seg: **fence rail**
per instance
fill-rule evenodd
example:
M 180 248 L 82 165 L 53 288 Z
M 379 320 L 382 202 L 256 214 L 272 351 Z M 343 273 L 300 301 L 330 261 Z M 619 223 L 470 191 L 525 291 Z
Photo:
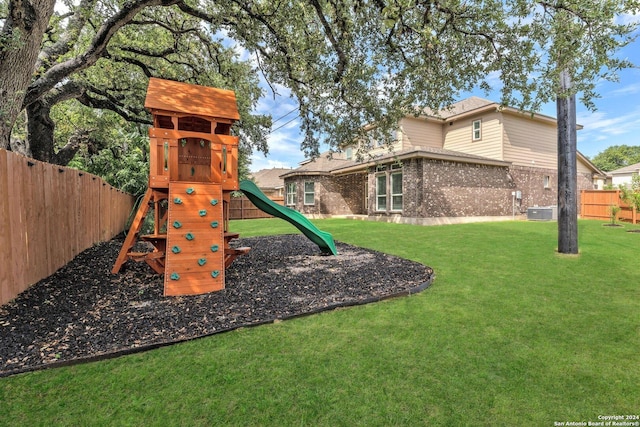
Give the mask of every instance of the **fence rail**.
M 245 195 L 241 197 L 232 197 L 230 201 L 229 212 L 229 219 L 233 220 L 236 219 L 245 219 L 268 218 L 272 217 L 272 216 L 262 211 L 255 206 Z M 284 205 L 284 197 L 270 197 L 270 199 L 276 203 Z
M 99 177 L 73 169 L 41 162 L 0 149 L 0 304 L 4 304 L 41 279 L 48 276 L 70 261 L 80 252 L 98 242 L 109 240 L 123 230 L 134 202 L 133 197 L 107 184 Z
M 621 221 L 627 221 L 636 224 L 639 219 L 637 210 L 630 206 L 620 198 L 621 190 L 581 190 L 581 205 L 580 214 L 582 218 L 598 219 L 603 220 L 611 220 L 611 206 L 617 206 L 621 208 L 616 218 Z

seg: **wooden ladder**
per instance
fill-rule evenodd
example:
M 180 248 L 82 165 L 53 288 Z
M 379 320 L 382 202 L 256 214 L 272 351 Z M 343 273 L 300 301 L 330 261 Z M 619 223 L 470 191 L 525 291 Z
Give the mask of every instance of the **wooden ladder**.
M 112 270 L 112 274 L 117 274 L 125 262 L 130 259 L 138 262 L 144 261 L 155 271 L 160 274 L 164 273 L 164 262 L 166 246 L 166 235 L 159 232 L 162 218 L 159 217 L 159 202 L 168 197 L 168 192 L 156 189 L 148 188 L 141 202 Z M 154 235 L 138 236 L 149 210 L 151 203 L 155 205 Z M 155 248 L 153 252 L 131 252 L 132 248 L 139 238 L 152 243 Z

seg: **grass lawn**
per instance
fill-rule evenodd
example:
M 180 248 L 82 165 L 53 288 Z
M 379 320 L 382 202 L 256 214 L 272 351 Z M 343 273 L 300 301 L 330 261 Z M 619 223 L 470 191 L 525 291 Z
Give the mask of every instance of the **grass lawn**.
M 625 232 L 633 226 L 609 228 L 596 221 L 579 222 L 580 256 L 556 255 L 557 224 L 542 222 L 508 222 L 427 227 L 333 219 L 315 222 L 320 228 L 333 233 L 335 239 L 413 259 L 434 268 L 437 276 L 431 288 L 417 295 L 227 333 L 200 340 L 111 360 L 0 379 L 0 425 L 278 425 L 335 425 L 552 426 L 556 423 L 598 421 L 598 415 L 640 415 L 640 233 Z M 245 236 L 296 231 L 281 220 L 267 219 L 232 223 L 232 229 Z

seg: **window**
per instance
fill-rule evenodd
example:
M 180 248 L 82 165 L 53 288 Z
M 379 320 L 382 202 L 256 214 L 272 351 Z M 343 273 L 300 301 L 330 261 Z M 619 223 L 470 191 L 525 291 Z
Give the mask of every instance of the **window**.
M 314 182 L 310 181 L 312 182 L 305 182 L 304 185 L 304 205 L 314 205 L 315 201 Z
M 472 140 L 475 141 L 480 140 L 482 135 L 481 134 L 481 120 L 476 120 L 472 122 Z
M 387 179 L 387 174 L 381 174 L 376 176 L 376 210 L 381 211 L 387 211 L 387 185 L 386 187 Z
M 544 176 L 543 180 L 544 188 L 550 188 L 550 176 Z
M 351 160 L 353 157 L 353 148 L 351 147 L 347 147 L 345 151 L 347 160 Z
M 390 175 L 391 186 L 391 211 L 401 211 L 403 206 L 402 181 L 402 172 L 395 172 Z
M 296 183 L 287 183 L 286 186 L 286 205 L 289 206 L 294 206 L 296 203 Z
M 402 166 L 399 162 L 397 165 L 392 165 L 387 172 L 379 173 L 376 176 L 376 203 L 375 207 L 376 211 L 385 211 L 398 212 L 403 210 L 403 179 Z

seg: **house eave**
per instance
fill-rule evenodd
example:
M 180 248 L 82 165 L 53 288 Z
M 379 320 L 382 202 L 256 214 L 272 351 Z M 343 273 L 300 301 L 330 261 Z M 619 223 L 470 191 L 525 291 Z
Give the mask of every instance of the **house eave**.
M 415 158 L 422 158 L 436 160 L 441 160 L 462 163 L 479 164 L 491 166 L 498 166 L 507 167 L 511 166 L 511 162 L 497 160 L 485 158 L 477 158 L 429 152 L 421 150 L 414 150 L 409 152 L 385 156 L 355 165 L 342 168 L 335 169 L 330 173 L 333 175 L 342 175 L 357 172 L 383 163 L 387 163 L 391 161 L 400 161 Z

